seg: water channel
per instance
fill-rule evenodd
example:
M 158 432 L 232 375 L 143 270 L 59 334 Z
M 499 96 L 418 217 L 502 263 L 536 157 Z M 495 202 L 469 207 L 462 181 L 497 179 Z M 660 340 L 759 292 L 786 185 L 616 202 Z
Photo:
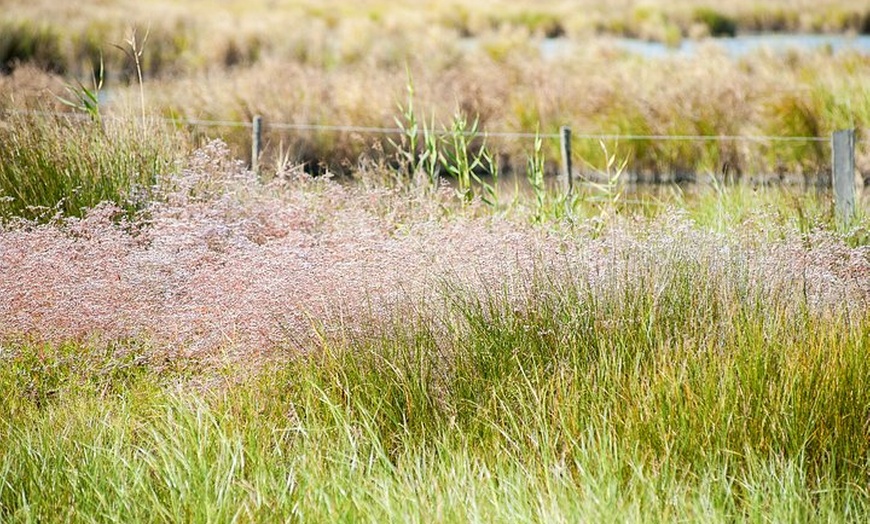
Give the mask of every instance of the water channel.
M 693 40 L 685 39 L 677 46 L 661 43 L 629 38 L 601 38 L 602 45 L 610 45 L 646 58 L 692 57 L 701 50 L 710 47 L 718 47 L 730 56 L 737 58 L 756 52 L 765 50 L 777 53 L 796 51 L 828 50 L 834 53 L 845 51 L 852 51 L 870 56 L 870 35 L 859 35 L 853 36 L 841 35 L 791 34 L 746 34 L 733 37 Z M 542 57 L 549 59 L 564 58 L 580 48 L 585 42 L 563 38 L 541 40 L 539 47 Z

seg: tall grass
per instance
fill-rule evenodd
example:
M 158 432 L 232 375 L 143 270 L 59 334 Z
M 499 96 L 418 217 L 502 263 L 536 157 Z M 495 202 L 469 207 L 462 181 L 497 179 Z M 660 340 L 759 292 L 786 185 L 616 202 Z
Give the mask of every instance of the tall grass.
M 741 267 L 690 263 L 669 267 L 664 281 L 624 280 L 629 286 L 537 275 L 520 295 L 444 287 L 445 310 L 419 305 L 413 313 L 359 332 L 330 331 L 306 354 L 273 360 L 267 371 L 240 379 L 232 367 L 216 373 L 206 389 L 179 385 L 177 372 L 109 353 L 82 358 L 79 347 L 7 347 L 0 378 L 5 416 L 0 424 L 0 513 L 5 521 L 118 519 L 125 520 L 392 520 L 431 521 L 604 520 L 639 521 L 826 520 L 864 521 L 870 509 L 866 480 L 870 466 L 867 433 L 870 326 L 867 310 L 814 312 L 811 305 L 766 292 Z
M 53 115 L 13 112 L 4 118 L 0 133 L 0 216 L 49 219 L 58 213 L 67 216 L 83 216 L 85 210 L 110 201 L 129 213 L 145 208 L 151 198 L 150 194 L 159 177 L 170 175 L 181 167 L 177 163 L 185 154 L 185 144 L 181 136 L 157 123 L 143 140 L 142 122 L 119 120 L 112 118 L 94 120 L 83 114 Z
M 62 72 L 67 68 L 60 50 L 59 38 L 55 29 L 49 26 L 22 22 L 15 24 L 4 20 L 0 32 L 0 73 L 7 74 L 17 67 L 23 64 L 31 64 L 50 72 Z
M 450 42 L 407 54 L 408 67 L 415 84 L 414 108 L 435 130 L 450 129 L 451 117 L 458 111 L 478 121 L 480 131 L 534 132 L 538 124 L 543 134 L 556 134 L 561 125 L 570 124 L 577 138 L 587 134 L 716 136 L 723 135 L 826 137 L 834 130 L 850 127 L 863 128 L 869 120 L 861 80 L 867 71 L 866 59 L 854 54 L 797 53 L 786 56 L 762 53 L 736 60 L 709 46 L 693 57 L 646 60 L 612 50 L 605 43 L 592 44 L 562 59 L 543 60 L 527 40 L 508 60 L 490 57 L 485 50 L 465 51 L 454 57 Z M 398 66 L 381 66 L 363 63 L 331 68 L 279 59 L 244 70 L 155 83 L 149 98 L 155 109 L 166 115 L 247 122 L 256 114 L 267 115 L 266 164 L 278 149 L 290 150 L 295 160 L 308 163 L 313 173 L 321 163 L 334 172 L 351 172 L 361 157 L 390 158 L 395 152 L 384 135 L 371 133 L 269 129 L 268 122 L 279 123 L 395 127 L 396 101 L 406 100 L 405 82 L 396 82 Z M 762 181 L 777 181 L 785 177 L 812 184 L 828 170 L 830 151 L 826 142 L 799 142 L 711 140 L 625 140 L 607 144 L 630 158 L 626 173 L 645 181 L 691 180 L 711 174 L 739 179 L 757 174 Z M 532 140 L 491 137 L 486 144 L 501 154 L 503 173 L 522 172 Z M 574 149 L 578 166 L 603 164 L 598 140 L 576 139 Z M 239 157 L 249 149 L 247 131 L 220 130 Z M 863 173 L 868 172 L 866 139 L 858 140 L 858 168 Z M 545 144 L 548 159 L 558 158 L 558 142 L 550 139 Z M 121 90 L 119 100 L 131 99 L 134 94 Z M 451 58 L 444 64 L 430 57 Z M 502 78 L 504 82 L 488 82 L 487 78 Z
M 0 232 L 0 519 L 5 522 L 119 520 L 316 520 L 512 521 L 521 520 L 865 520 L 870 512 L 868 414 L 870 410 L 870 315 L 870 263 L 866 251 L 818 224 L 804 229 L 773 209 L 745 211 L 740 207 L 757 193 L 719 194 L 720 214 L 665 209 L 645 218 L 612 201 L 589 220 L 522 205 L 496 209 L 445 192 L 344 185 L 294 172 L 263 186 L 217 143 L 196 152 L 179 174 L 165 180 L 146 212 L 118 222 L 115 208 L 103 204 L 79 219 L 5 223 Z
M 329 66 L 341 66 L 375 59 L 394 64 L 402 52 L 382 43 L 384 34 L 401 38 L 412 46 L 418 34 L 427 39 L 446 34 L 453 39 L 472 36 L 482 38 L 508 33 L 521 34 L 528 38 L 586 38 L 600 34 L 623 35 L 675 44 L 683 38 L 730 35 L 736 32 L 868 33 L 870 26 L 867 8 L 846 0 L 778 0 L 770 1 L 744 0 L 723 6 L 707 0 L 675 0 L 648 2 L 639 7 L 630 2 L 613 2 L 605 6 L 590 0 L 569 5 L 553 0 L 533 2 L 501 1 L 472 6 L 451 2 L 433 2 L 368 0 L 364 2 L 333 1 L 325 8 L 322 2 L 303 1 L 249 2 L 244 8 L 213 1 L 173 5 L 157 0 L 138 2 L 120 0 L 115 7 L 89 0 L 61 10 L 46 0 L 27 2 L 7 1 L 4 14 L 9 23 L 4 35 L 18 53 L 11 55 L 25 62 L 40 62 L 38 55 L 28 51 L 37 48 L 57 58 L 56 64 L 66 71 L 89 71 L 98 51 L 123 41 L 127 27 L 152 28 L 153 45 L 144 58 L 148 76 L 184 71 L 245 66 L 270 55 L 285 54 L 306 62 Z M 115 64 L 125 63 L 119 55 Z
M 695 56 L 647 60 L 615 49 L 607 39 L 591 38 L 595 26 L 607 33 L 611 17 L 626 27 L 613 31 L 652 38 L 654 34 L 729 33 L 745 24 L 762 25 L 786 12 L 787 28 L 809 25 L 820 31 L 835 28 L 838 22 L 812 21 L 828 16 L 852 27 L 862 15 L 854 5 L 837 0 L 822 3 L 789 0 L 761 6 L 748 1 L 726 7 L 691 1 L 636 7 L 625 4 L 576 10 L 584 20 L 572 22 L 564 6 L 549 2 L 527 5 L 508 3 L 445 10 L 444 4 L 399 4 L 389 9 L 377 0 L 359 4 L 335 1 L 330 10 L 291 1 L 263 16 L 268 6 L 258 2 L 242 13 L 225 6 L 202 15 L 203 4 L 159 8 L 160 21 L 149 20 L 147 7 L 130 7 L 123 20 L 95 5 L 58 13 L 35 1 L 12 8 L 4 37 L 29 49 L 43 32 L 51 55 L 63 66 L 44 68 L 68 73 L 68 81 L 82 80 L 104 60 L 110 94 L 107 112 L 141 94 L 133 84 L 141 72 L 149 86 L 149 108 L 161 116 L 249 122 L 254 114 L 267 117 L 265 166 L 281 155 L 307 165 L 310 173 L 351 172 L 362 158 L 394 154 L 386 135 L 318 130 L 269 130 L 268 123 L 393 127 L 396 102 L 405 99 L 405 82 L 395 82 L 406 69 L 415 80 L 415 109 L 433 129 L 449 129 L 457 111 L 479 121 L 480 131 L 503 131 L 556 133 L 561 125 L 570 124 L 576 134 L 825 136 L 842 127 L 864 128 L 870 120 L 866 105 L 867 59 L 858 53 L 807 52 L 759 53 L 735 59 L 707 44 Z M 726 173 L 734 178 L 759 173 L 772 180 L 793 175 L 810 183 L 825 172 L 831 157 L 826 143 L 638 140 L 618 144 L 632 161 L 625 172 L 643 180 L 691 179 L 701 175 Z M 522 171 L 531 140 L 491 139 L 487 146 L 500 153 L 502 172 Z M 238 128 L 196 130 L 198 134 L 223 137 L 241 158 L 250 150 L 248 131 Z M 545 59 L 539 46 L 543 34 L 565 31 L 570 51 Z M 573 151 L 592 164 L 602 163 L 597 140 L 580 140 Z M 132 27 L 149 36 L 140 54 L 121 52 Z M 859 170 L 869 178 L 868 142 L 862 133 L 859 140 Z M 2 60 L 17 72 L 26 63 L 42 64 L 32 51 L 33 59 Z M 25 86 L 12 91 L 17 101 L 28 95 Z M 465 33 L 478 35 L 473 45 L 458 37 Z M 544 146 L 557 158 L 556 142 Z M 563 22 L 554 26 L 553 13 Z M 225 19 L 239 20 L 229 27 Z

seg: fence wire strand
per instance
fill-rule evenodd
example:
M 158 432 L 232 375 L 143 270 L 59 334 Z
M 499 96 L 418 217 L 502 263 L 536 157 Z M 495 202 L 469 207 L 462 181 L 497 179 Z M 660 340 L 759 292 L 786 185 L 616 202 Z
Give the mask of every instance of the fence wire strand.
M 827 142 L 831 137 L 809 136 L 745 135 L 671 135 L 661 134 L 645 135 L 602 133 L 573 133 L 571 138 L 579 140 L 635 141 L 725 141 L 776 142 Z M 387 127 L 298 123 L 271 123 L 264 120 L 263 129 L 329 132 L 394 135 L 407 134 L 408 131 L 397 127 Z M 150 119 L 168 123 L 178 126 L 201 127 L 252 128 L 254 123 L 247 121 L 169 118 L 163 117 L 153 117 Z M 560 139 L 559 133 L 546 133 L 495 131 L 460 132 L 467 136 L 474 136 L 498 138 L 529 139 L 533 138 L 550 139 Z M 6 114 L 13 114 L 61 117 L 75 119 L 89 119 L 90 115 L 72 112 L 57 112 L 10 110 Z M 100 118 L 109 118 L 119 121 L 128 119 L 112 115 L 101 115 Z M 434 132 L 439 135 L 452 135 L 453 131 Z

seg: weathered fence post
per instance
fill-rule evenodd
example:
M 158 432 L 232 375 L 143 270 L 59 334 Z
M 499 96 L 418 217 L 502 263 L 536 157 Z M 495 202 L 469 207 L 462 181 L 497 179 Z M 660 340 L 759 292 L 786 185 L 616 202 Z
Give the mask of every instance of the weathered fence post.
M 833 161 L 832 174 L 832 183 L 836 215 L 841 224 L 849 224 L 856 213 L 855 162 L 855 134 L 854 129 L 835 131 L 832 136 Z
M 251 161 L 251 169 L 256 175 L 260 175 L 260 158 L 262 150 L 262 118 L 259 114 L 253 117 L 252 128 L 252 138 Z
M 566 178 L 567 182 L 567 189 L 569 196 L 573 191 L 572 160 L 571 155 L 571 129 L 567 126 L 562 126 L 560 130 L 560 137 L 563 174 Z

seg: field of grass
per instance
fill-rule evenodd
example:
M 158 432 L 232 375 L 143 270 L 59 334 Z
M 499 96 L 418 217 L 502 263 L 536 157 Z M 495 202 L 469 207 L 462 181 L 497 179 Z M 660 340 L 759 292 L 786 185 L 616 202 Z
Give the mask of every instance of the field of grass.
M 862 195 L 854 221 L 835 220 L 830 192 L 767 182 L 796 175 L 809 186 L 830 167 L 825 143 L 574 141 L 578 184 L 570 194 L 551 176 L 558 166 L 558 143 L 551 139 L 486 137 L 485 130 L 551 133 L 567 122 L 579 133 L 823 136 L 840 127 L 858 128 L 858 178 L 870 177 L 870 61 L 851 52 L 757 53 L 737 60 L 712 47 L 695 56 L 647 61 L 615 50 L 592 34 L 699 37 L 723 22 L 740 30 L 866 31 L 866 14 L 847 1 L 734 2 L 712 14 L 709 3 L 689 1 L 614 2 L 606 12 L 590 0 L 583 16 L 568 13 L 578 2 L 485 2 L 466 7 L 439 2 L 220 2 L 84 2 L 58 7 L 54 1 L 0 1 L 0 262 L 0 522 L 198 522 L 351 521 L 478 522 L 869 521 L 870 503 L 870 202 Z M 248 120 L 257 113 L 274 122 L 402 127 L 402 135 L 268 130 L 263 174 L 248 171 L 249 128 L 194 128 L 168 119 Z M 551 35 L 589 43 L 572 56 L 543 59 L 534 40 Z M 648 191 L 625 184 L 632 176 L 669 180 L 680 173 L 698 179 L 694 185 L 664 184 Z M 88 78 L 102 51 L 106 82 Z M 732 184 L 754 176 L 761 184 Z
M 663 521 L 684 520 L 865 521 L 870 513 L 870 359 L 870 262 L 866 220 L 837 233 L 824 198 L 777 189 L 726 187 L 701 197 L 620 201 L 601 189 L 588 188 L 571 200 L 550 192 L 487 206 L 477 185 L 472 200 L 452 188 L 410 184 L 384 185 L 390 174 L 369 170 L 352 186 L 291 170 L 265 186 L 233 159 L 224 145 L 214 142 L 181 162 L 176 173 L 157 179 L 146 203 L 132 212 L 106 202 L 76 218 L 60 214 L 47 221 L 9 220 L 0 229 L 0 513 L 2 521 L 358 521 Z

